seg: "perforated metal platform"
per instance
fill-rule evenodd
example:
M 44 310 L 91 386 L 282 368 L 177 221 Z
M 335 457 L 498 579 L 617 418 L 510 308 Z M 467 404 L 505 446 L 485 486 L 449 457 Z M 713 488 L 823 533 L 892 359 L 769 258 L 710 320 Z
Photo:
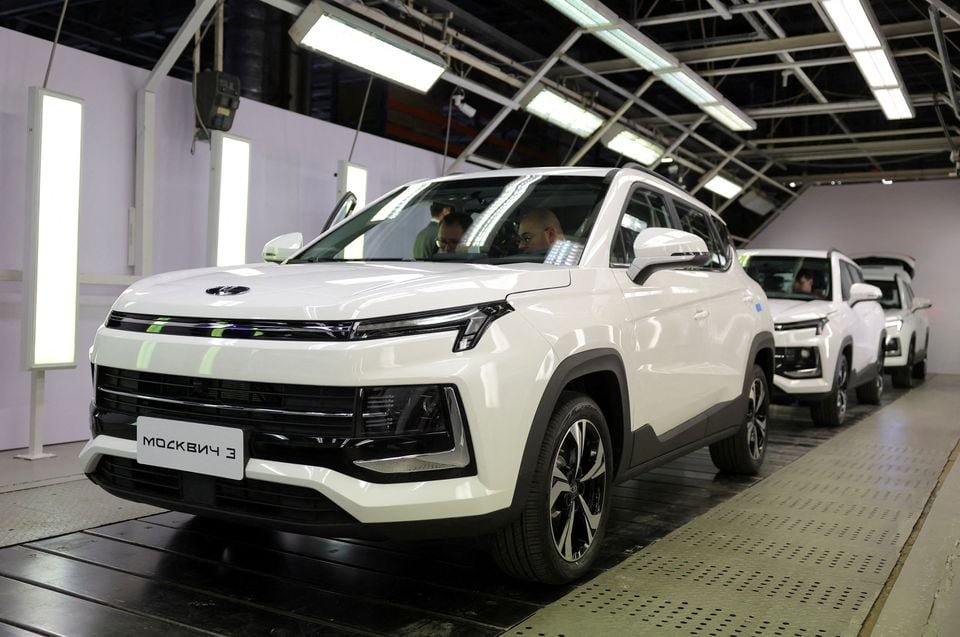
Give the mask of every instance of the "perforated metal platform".
M 702 515 L 515 627 L 509 634 L 547 636 L 598 635 L 681 635 L 702 636 L 759 635 L 782 636 L 857 635 L 898 561 L 900 554 L 934 489 L 960 434 L 960 398 L 955 390 L 933 402 L 929 398 L 945 389 L 931 382 L 834 437 L 770 477 Z

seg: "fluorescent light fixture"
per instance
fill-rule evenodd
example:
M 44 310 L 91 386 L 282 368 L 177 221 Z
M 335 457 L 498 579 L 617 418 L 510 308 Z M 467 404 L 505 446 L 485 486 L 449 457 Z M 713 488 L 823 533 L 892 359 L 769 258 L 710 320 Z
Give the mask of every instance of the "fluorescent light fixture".
M 209 219 L 210 225 L 208 244 L 212 263 L 217 266 L 228 266 L 246 263 L 246 240 L 250 151 L 250 142 L 218 131 L 211 131 L 211 171 Z
M 907 97 L 902 80 L 885 41 L 880 34 L 877 21 L 870 7 L 861 0 L 825 0 L 822 4 L 854 58 L 861 72 L 888 119 L 905 119 L 914 117 L 914 111 Z
M 26 317 L 24 321 L 22 355 L 24 367 L 31 370 L 76 366 L 76 345 L 78 290 L 78 241 L 82 148 L 83 100 L 34 87 L 30 89 L 29 104 L 31 123 L 30 219 L 28 225 L 27 255 L 24 271 Z
M 732 131 L 743 131 L 754 130 L 758 127 L 755 121 L 730 103 L 721 103 L 719 104 L 709 104 L 701 107 L 706 113 Z
M 853 51 L 852 54 L 862 74 L 871 88 L 894 87 L 899 85 L 896 74 L 886 53 L 883 49 L 870 49 L 872 50 Z
M 388 80 L 401 84 L 421 93 L 426 93 L 446 69 L 446 63 L 439 55 L 421 48 L 406 40 L 368 23 L 349 13 L 335 8 L 319 0 L 313 0 L 294 23 L 289 32 L 294 41 L 298 44 Z
M 542 87 L 525 106 L 525 109 L 541 118 L 565 129 L 581 137 L 588 137 L 602 125 L 603 121 L 600 117 L 556 93 Z
M 611 135 L 606 135 L 602 143 L 612 150 L 632 159 L 648 167 L 658 162 L 665 149 L 649 140 L 644 138 L 621 126 L 611 128 Z
M 892 179 L 882 178 L 880 182 L 884 185 L 891 185 L 894 183 Z
M 617 21 L 618 17 L 602 4 L 585 0 L 544 0 L 549 4 L 580 26 L 587 29 L 610 25 Z
M 719 195 L 728 199 L 735 197 L 743 190 L 742 186 L 734 182 L 719 175 L 716 175 L 705 183 L 703 187 Z
M 826 0 L 821 3 L 849 49 L 856 50 L 882 47 L 878 32 L 860 0 Z
M 669 85 L 697 106 L 718 102 L 722 99 L 718 92 L 687 67 L 681 67 L 676 69 L 658 74 L 659 78 Z
M 351 192 L 356 196 L 357 200 L 355 211 L 363 208 L 366 204 L 366 200 L 368 171 L 365 167 L 343 160 L 338 160 L 337 167 L 337 199 L 342 198 L 347 192 Z
M 879 103 L 885 115 L 889 119 L 908 119 L 914 117 L 914 113 L 913 108 L 900 88 L 888 88 L 884 89 L 877 89 L 872 92 Z
M 597 31 L 595 35 L 610 46 L 646 70 L 653 72 L 677 66 L 677 60 L 658 45 L 641 33 L 631 25 L 621 20 L 615 29 Z

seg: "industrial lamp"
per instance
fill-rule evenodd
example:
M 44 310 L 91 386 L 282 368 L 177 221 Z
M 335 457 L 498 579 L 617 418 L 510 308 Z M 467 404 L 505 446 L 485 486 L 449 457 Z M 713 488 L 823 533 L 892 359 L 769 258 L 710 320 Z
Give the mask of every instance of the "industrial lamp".
M 240 265 L 246 262 L 246 240 L 250 151 L 250 141 L 211 130 L 211 166 L 208 243 L 209 259 L 212 264 L 218 266 Z
M 658 162 L 664 152 L 664 148 L 647 139 L 642 137 L 622 126 L 617 125 L 612 127 L 601 139 L 602 143 L 607 147 L 648 167 Z
M 382 78 L 401 84 L 421 93 L 426 93 L 446 69 L 446 63 L 439 55 L 421 48 L 406 40 L 318 0 L 313 0 L 290 28 L 289 34 L 297 44 L 333 58 Z
M 539 91 L 531 92 L 531 98 L 524 103 L 524 108 L 531 113 L 568 131 L 582 137 L 588 137 L 593 133 L 603 124 L 603 120 L 597 115 L 555 92 L 542 87 Z

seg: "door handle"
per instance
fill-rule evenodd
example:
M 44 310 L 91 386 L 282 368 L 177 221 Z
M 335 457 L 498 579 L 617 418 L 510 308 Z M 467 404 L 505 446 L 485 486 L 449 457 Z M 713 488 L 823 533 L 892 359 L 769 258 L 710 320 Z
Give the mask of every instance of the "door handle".
M 698 309 L 694 314 L 694 320 L 701 320 L 706 319 L 709 315 L 709 311 L 704 309 Z

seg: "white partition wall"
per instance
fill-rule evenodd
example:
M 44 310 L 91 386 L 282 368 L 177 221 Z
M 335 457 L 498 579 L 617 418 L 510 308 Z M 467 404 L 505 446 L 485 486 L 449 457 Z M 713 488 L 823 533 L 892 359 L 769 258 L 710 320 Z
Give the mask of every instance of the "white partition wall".
M 128 267 L 128 220 L 134 201 L 136 94 L 150 72 L 60 46 L 51 75 L 49 88 L 84 99 L 85 159 L 81 174 L 79 267 L 82 283 L 85 275 L 125 275 L 133 272 Z M 354 130 L 243 99 L 230 133 L 251 141 L 246 254 L 256 260 L 264 243 L 275 235 L 301 230 L 307 238 L 319 232 L 335 204 L 337 162 L 348 155 Z M 27 158 L 27 90 L 42 81 L 51 43 L 0 27 L 0 346 L 7 355 L 0 357 L 0 450 L 25 447 L 28 441 L 30 374 L 20 369 L 22 289 L 19 279 L 25 257 Z M 156 175 L 154 268 L 158 272 L 206 265 L 210 146 L 198 143 L 194 156 L 190 152 L 194 121 L 189 83 L 166 78 L 157 91 Z M 45 444 L 85 439 L 88 434 L 87 411 L 92 392 L 87 354 L 94 332 L 123 286 L 80 284 L 76 368 L 46 375 Z M 406 181 L 441 174 L 441 155 L 361 133 L 352 160 L 368 168 L 368 198 L 375 197 Z
M 757 248 L 837 248 L 851 255 L 869 252 L 898 252 L 914 256 L 918 262 L 914 286 L 917 295 L 931 298 L 934 304 L 929 312 L 931 323 L 931 347 L 928 370 L 935 373 L 960 373 L 960 291 L 958 257 L 960 253 L 960 178 L 922 182 L 899 182 L 889 185 L 875 184 L 812 187 L 761 233 L 749 246 Z

